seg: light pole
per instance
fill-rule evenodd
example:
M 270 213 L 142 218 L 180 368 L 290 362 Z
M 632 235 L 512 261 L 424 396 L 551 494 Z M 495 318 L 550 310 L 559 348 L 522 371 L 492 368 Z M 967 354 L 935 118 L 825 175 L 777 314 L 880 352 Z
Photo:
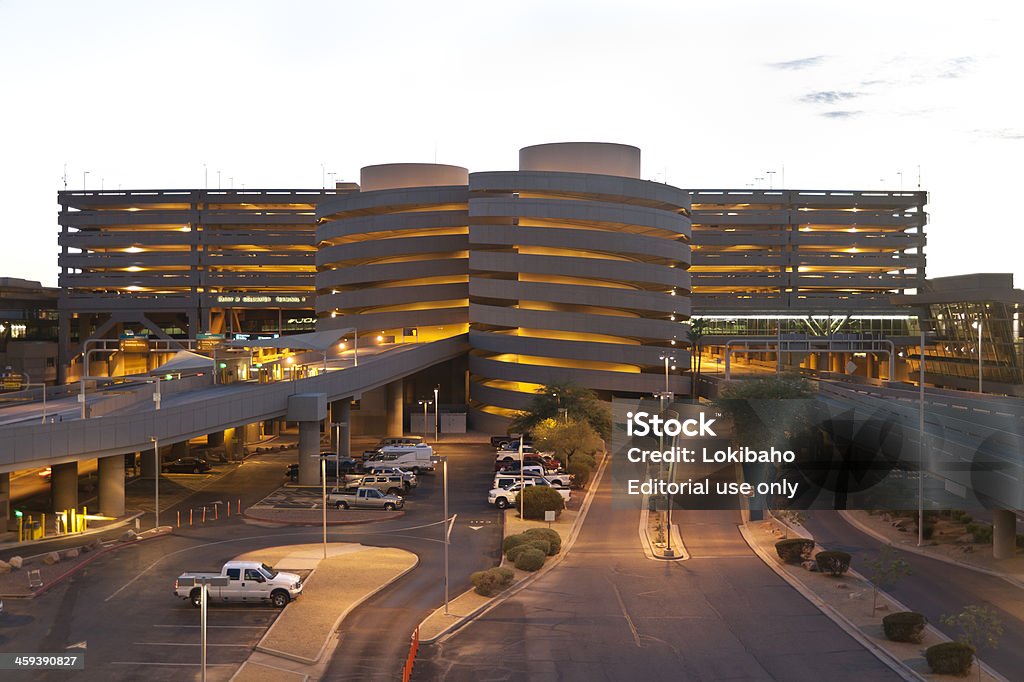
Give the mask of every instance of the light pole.
M 160 376 L 154 376 L 155 384 L 155 390 L 152 398 L 155 406 L 155 410 L 161 410 L 161 387 L 160 383 L 161 381 Z
M 923 546 L 924 508 L 923 502 L 924 456 L 924 412 L 925 390 L 925 333 L 924 320 L 920 320 L 919 379 L 919 437 L 918 458 L 919 462 L 918 503 L 918 539 L 917 546 Z
M 449 547 L 451 527 L 451 523 L 448 517 L 448 479 L 447 475 L 448 465 L 448 456 L 441 456 L 440 458 L 443 464 L 443 500 L 444 530 L 445 534 L 444 541 L 444 597 L 445 615 L 449 615 Z
M 978 319 L 972 323 L 972 326 L 976 328 L 978 332 L 978 392 L 983 393 L 983 375 L 982 352 L 982 334 L 983 324 L 981 316 L 979 315 Z
M 428 406 L 434 403 L 433 401 L 427 400 L 419 400 L 419 404 L 423 405 L 423 425 L 424 441 L 428 437 L 427 420 Z
M 154 484 L 155 506 L 155 528 L 159 528 L 159 478 L 161 473 L 158 438 L 156 437 L 151 437 L 151 441 L 153 444 L 154 459 L 155 467 Z
M 670 364 L 675 362 L 674 356 L 667 355 L 663 355 L 659 357 L 664 363 L 664 375 L 665 379 L 664 392 L 666 395 L 670 393 L 669 386 L 669 374 Z M 676 366 L 672 364 L 670 369 L 675 370 Z M 662 403 L 662 408 L 664 411 L 664 406 Z
M 323 559 L 327 559 L 327 507 L 326 484 L 326 459 L 322 457 L 321 459 L 322 503 L 323 542 Z
M 438 399 L 439 395 L 439 387 L 435 387 L 433 393 L 434 391 L 435 419 L 435 443 L 437 443 L 439 439 L 439 403 Z

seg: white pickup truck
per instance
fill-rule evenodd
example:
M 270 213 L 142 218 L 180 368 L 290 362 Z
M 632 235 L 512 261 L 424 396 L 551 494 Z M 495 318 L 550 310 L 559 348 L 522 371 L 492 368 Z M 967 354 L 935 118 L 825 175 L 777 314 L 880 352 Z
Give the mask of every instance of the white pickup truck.
M 515 504 L 521 487 L 521 483 L 517 482 L 507 488 L 496 488 L 491 490 L 488 494 L 488 503 L 496 506 L 500 509 L 504 509 Z M 542 478 L 537 478 L 531 479 L 527 478 L 522 482 L 525 487 L 536 485 L 547 486 L 559 492 L 567 504 L 571 498 L 571 491 L 566 488 L 555 487 L 546 480 Z
M 205 573 L 187 572 L 178 577 L 175 582 L 175 596 L 189 600 L 198 608 L 201 604 L 201 578 L 211 578 L 216 577 L 227 578 L 228 584 L 224 586 L 209 586 L 207 594 L 210 601 L 237 602 L 271 602 L 275 607 L 282 608 L 301 594 L 303 587 L 301 577 L 293 573 L 280 572 L 263 563 L 251 561 L 229 561 L 223 567 L 220 573 Z

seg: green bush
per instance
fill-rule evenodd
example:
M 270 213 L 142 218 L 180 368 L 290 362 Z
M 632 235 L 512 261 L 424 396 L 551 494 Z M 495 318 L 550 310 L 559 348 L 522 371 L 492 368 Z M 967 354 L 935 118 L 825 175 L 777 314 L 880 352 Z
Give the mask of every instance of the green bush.
M 778 555 L 786 564 L 797 564 L 809 558 L 815 544 L 813 540 L 802 538 L 791 538 L 778 541 L 775 546 Z
M 925 653 L 927 662 L 932 671 L 937 674 L 949 674 L 963 677 L 969 673 L 973 662 L 974 648 L 961 642 L 945 642 L 929 647 Z
M 577 489 L 581 489 L 585 487 L 589 481 L 592 471 L 592 467 L 583 462 L 578 462 L 581 456 L 576 456 L 567 468 L 568 473 L 573 476 L 572 487 Z
M 546 486 L 529 486 L 520 494 L 524 497 L 523 502 L 524 518 L 531 519 L 543 520 L 546 511 L 552 511 L 559 512 L 564 509 L 564 500 L 558 491 Z M 517 497 L 517 507 L 519 502 Z
M 849 568 L 851 560 L 851 555 L 845 552 L 837 551 L 821 551 L 815 557 L 819 572 L 828 573 L 833 576 L 842 576 Z
M 922 614 L 914 612 L 897 612 L 885 616 L 882 621 L 885 635 L 890 641 L 920 643 L 922 640 L 927 620 Z
M 533 572 L 540 569 L 543 565 L 546 559 L 545 553 L 538 549 L 534 548 L 527 548 L 517 554 L 514 564 L 517 569 Z
M 528 539 L 525 535 L 520 533 L 520 534 L 511 535 L 504 538 L 502 548 L 503 553 L 507 553 L 511 549 L 516 546 L 526 543 Z
M 589 454 L 581 453 L 573 455 L 571 462 L 573 464 L 579 464 L 587 467 L 592 470 L 596 468 L 596 461 L 595 457 Z
M 971 534 L 973 542 L 980 544 L 987 544 L 992 542 L 992 526 L 970 523 L 966 527 L 967 533 Z
M 528 549 L 536 549 L 536 548 L 524 543 L 511 547 L 505 554 L 506 558 L 511 562 L 514 562 L 520 553 Z
M 505 567 L 496 567 L 491 569 L 475 572 L 470 576 L 471 581 L 474 586 L 474 591 L 483 596 L 492 596 L 506 588 L 512 581 L 514 577 L 514 571 Z
M 531 528 L 521 534 L 528 538 L 535 537 L 539 537 L 547 540 L 550 544 L 549 555 L 553 555 L 559 553 L 561 548 L 561 538 L 558 532 L 554 530 L 546 528 Z

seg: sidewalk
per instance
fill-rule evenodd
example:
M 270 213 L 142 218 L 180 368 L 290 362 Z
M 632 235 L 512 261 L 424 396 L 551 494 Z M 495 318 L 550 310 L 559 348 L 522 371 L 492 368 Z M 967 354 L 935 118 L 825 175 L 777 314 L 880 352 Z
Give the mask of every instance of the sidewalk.
M 993 557 L 991 542 L 985 544 L 968 542 L 937 542 L 935 536 L 921 547 L 917 547 L 917 532 L 902 531 L 882 514 L 872 515 L 865 511 L 839 511 L 840 515 L 851 525 L 880 542 L 894 546 L 901 550 L 953 564 L 990 575 L 1003 578 L 1015 586 L 1024 588 L 1024 556 L 1019 549 L 1013 558 L 999 560 Z
M 810 571 L 799 564 L 784 564 L 776 553 L 775 542 L 783 538 L 778 529 L 782 523 L 777 521 L 756 521 L 740 526 L 741 534 L 758 556 L 775 572 L 855 639 L 906 680 L 932 680 L 977 679 L 977 668 L 973 666 L 967 679 L 931 673 L 923 654 L 928 647 L 950 639 L 931 625 L 927 626 L 922 643 L 917 644 L 891 641 L 885 638 L 881 622 L 883 617 L 891 613 L 912 610 L 881 590 L 878 591 L 878 610 L 872 611 L 873 589 L 870 582 L 856 571 L 858 556 L 854 556 L 851 569 L 841 578 Z M 987 682 L 1008 682 L 1005 678 L 983 664 L 981 679 Z M 813 539 L 805 530 L 798 526 L 792 528 L 787 537 L 802 537 Z M 826 548 L 816 545 L 815 553 Z

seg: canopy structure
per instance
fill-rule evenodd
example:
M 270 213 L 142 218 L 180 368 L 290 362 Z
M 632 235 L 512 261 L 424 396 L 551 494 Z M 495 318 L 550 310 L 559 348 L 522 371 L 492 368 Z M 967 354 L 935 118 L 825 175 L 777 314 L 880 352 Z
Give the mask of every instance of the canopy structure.
M 204 371 L 212 371 L 214 362 L 212 358 L 201 355 L 185 350 L 181 350 L 174 355 L 171 359 L 147 373 L 151 375 L 157 375 L 173 373 L 182 373 Z
M 338 343 L 346 334 L 353 333 L 354 342 L 353 349 L 353 364 L 358 365 L 357 328 L 340 328 L 302 334 L 283 336 L 271 339 L 261 339 L 245 340 L 237 339 L 227 342 L 226 346 L 252 348 L 256 347 L 271 348 L 284 348 L 314 351 L 322 353 L 325 370 L 327 365 L 327 354 L 331 347 Z

